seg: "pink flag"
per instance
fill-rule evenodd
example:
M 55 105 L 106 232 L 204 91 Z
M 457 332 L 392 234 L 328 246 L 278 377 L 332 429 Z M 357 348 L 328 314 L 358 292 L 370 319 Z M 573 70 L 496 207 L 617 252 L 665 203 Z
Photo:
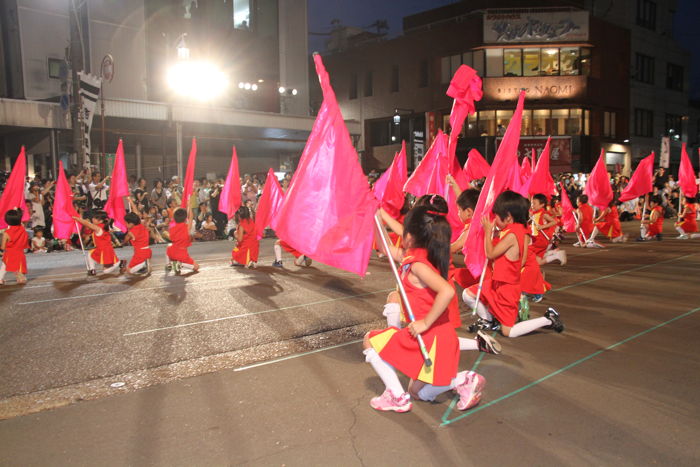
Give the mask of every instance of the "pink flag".
M 528 197 L 528 189 L 526 181 L 523 180 L 522 172 L 522 166 L 518 164 L 517 154 L 515 158 L 512 162 L 510 169 L 506 171 L 508 180 L 506 184 L 507 188 L 525 197 Z
M 618 199 L 621 202 L 628 201 L 645 195 L 653 191 L 653 182 L 654 178 L 653 173 L 655 155 L 653 151 L 651 154 L 640 161 L 628 184 L 623 190 Z
M 576 226 L 577 224 L 574 212 L 574 209 L 567 192 L 564 188 L 563 184 L 560 184 L 561 190 L 562 222 L 564 228 L 566 232 L 572 232 L 576 231 Z
M 447 136 L 439 129 L 433 142 L 424 157 L 404 185 L 403 191 L 412 194 L 417 197 L 427 194 L 438 194 L 444 197 L 446 185 L 446 177 L 449 172 L 447 146 L 448 145 Z
M 480 101 L 483 95 L 482 86 L 482 81 L 475 70 L 466 65 L 461 65 L 457 70 L 451 81 L 446 94 L 450 97 L 454 98 L 453 105 L 450 116 L 450 126 L 449 149 L 448 153 L 454 158 L 456 151 L 457 139 L 462 130 L 464 121 L 468 115 L 473 114 L 476 112 L 474 101 Z
M 72 216 L 79 216 L 73 205 L 73 194 L 65 175 L 62 161 L 59 161 L 58 175 L 55 190 L 55 198 L 53 208 L 53 233 L 56 238 L 66 240 L 70 238 L 72 234 L 79 232 L 76 223 Z
M 22 145 L 19 155 L 7 180 L 4 190 L 0 196 L 0 229 L 4 229 L 8 227 L 4 218 L 7 211 L 18 208 L 23 211 L 22 221 L 28 221 L 31 217 L 26 205 L 24 193 L 25 189 L 26 163 L 25 149 Z
M 686 197 L 694 197 L 697 195 L 698 189 L 697 183 L 693 167 L 686 149 L 686 143 L 682 143 L 681 157 L 678 180 L 679 185 L 682 192 Z
M 197 150 L 196 139 L 193 137 L 187 165 L 183 188 L 183 194 L 181 202 L 181 208 L 187 209 L 189 204 L 189 200 L 193 192 L 194 174 L 195 170 Z
M 491 216 L 493 205 L 498 195 L 507 189 L 514 167 L 518 167 L 518 148 L 520 137 L 525 91 L 521 91 L 515 111 L 499 147 L 484 184 L 473 216 L 475 220 L 470 229 L 463 249 L 466 259 L 466 265 L 474 277 L 480 277 L 486 262 L 484 247 L 484 230 L 480 223 L 480 219 L 484 216 Z
M 110 218 L 114 220 L 114 225 L 123 232 L 127 232 L 127 227 L 124 221 L 124 216 L 126 213 L 123 197 L 129 196 L 129 190 L 124 159 L 123 144 L 120 138 L 116 153 L 115 161 L 110 182 L 109 195 L 105 205 L 105 210 Z
M 584 192 L 588 197 L 590 204 L 601 209 L 607 208 L 612 200 L 613 196 L 610 180 L 607 170 L 605 160 L 605 150 L 602 148 L 599 159 L 589 176 L 585 187 Z
M 394 159 L 391 165 L 374 184 L 374 194 L 376 199 L 380 202 L 382 207 L 393 217 L 398 217 L 401 209 L 403 207 L 405 196 L 403 188 L 407 180 L 407 167 L 405 141 L 403 141 L 400 152 L 396 154 Z
M 534 170 L 528 182 L 528 195 L 543 194 L 549 198 L 556 193 L 556 189 L 555 184 L 550 172 L 550 142 L 551 138 L 548 138 L 544 148 L 538 160 Z
M 257 237 L 259 239 L 263 238 L 265 228 L 271 224 L 272 220 L 279 210 L 282 204 L 284 198 L 284 194 L 273 170 L 269 169 L 263 191 L 258 203 L 255 222 Z
M 365 276 L 374 236 L 374 216 L 378 207 L 361 168 L 320 55 L 313 55 L 323 94 L 323 102 L 300 160 L 298 168 L 291 182 L 279 212 L 271 224 L 278 237 L 305 255 L 326 264 Z
M 232 157 L 226 180 L 221 192 L 218 210 L 227 214 L 228 219 L 232 218 L 241 205 L 242 199 L 242 192 L 240 182 L 240 176 L 238 164 L 237 153 L 235 145 L 232 150 Z
M 520 173 L 521 179 L 523 183 L 527 183 L 532 174 L 532 166 L 529 158 L 525 155 L 521 164 L 520 169 Z
M 463 171 L 469 182 L 473 180 L 483 178 L 487 176 L 490 168 L 490 166 L 479 152 L 477 149 L 471 149 L 468 155 L 468 159 L 465 163 Z

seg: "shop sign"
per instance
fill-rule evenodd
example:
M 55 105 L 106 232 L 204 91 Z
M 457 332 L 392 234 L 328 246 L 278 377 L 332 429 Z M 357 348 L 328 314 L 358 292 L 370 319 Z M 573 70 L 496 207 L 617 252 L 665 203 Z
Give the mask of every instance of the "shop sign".
M 553 166 L 566 166 L 570 168 L 572 160 L 572 145 L 570 136 L 555 136 L 551 137 L 550 148 L 550 164 Z M 530 157 L 534 148 L 538 158 L 547 143 L 547 137 L 531 137 L 521 136 L 518 148 L 518 157 L 520 161 L 525 157 Z M 499 136 L 496 140 L 496 147 L 499 146 L 503 138 Z M 563 168 L 559 167 L 560 172 Z
M 502 13 L 496 10 L 488 10 L 484 13 L 483 28 L 484 43 L 513 43 L 536 42 L 573 41 L 584 41 L 589 39 L 589 16 L 587 11 L 580 11 L 540 13 L 517 12 Z
M 524 77 L 484 78 L 483 83 L 483 92 L 485 100 L 498 101 L 516 101 L 522 88 L 526 90 L 526 99 L 567 100 L 579 98 L 585 96 L 587 80 L 585 76 L 561 76 L 559 77 Z

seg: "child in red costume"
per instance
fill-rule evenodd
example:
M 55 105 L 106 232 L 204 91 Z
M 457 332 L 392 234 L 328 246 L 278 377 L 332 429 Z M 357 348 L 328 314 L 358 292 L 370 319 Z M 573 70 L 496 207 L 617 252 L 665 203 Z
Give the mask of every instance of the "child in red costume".
M 567 261 L 566 251 L 550 247 L 557 223 L 556 219 L 546 211 L 547 199 L 544 194 L 535 194 L 532 198 L 531 204 L 530 231 L 530 236 L 532 240 L 530 248 L 531 252 L 537 257 L 534 260 L 541 264 L 549 263 L 558 260 L 561 265 L 565 265 Z
M 149 244 L 149 233 L 145 226 L 141 223 L 141 218 L 136 214 L 136 210 L 128 213 L 124 216 L 124 220 L 128 228 L 128 231 L 124 239 L 124 244 L 131 242 L 134 250 L 133 256 L 127 266 L 122 260 L 122 272 L 127 272 L 130 274 L 137 274 L 143 271 L 146 274 L 150 274 L 151 270 L 150 261 L 152 254 Z
M 5 284 L 4 277 L 7 272 L 14 272 L 17 284 L 24 284 L 27 282 L 26 277 L 27 267 L 26 258 L 24 250 L 28 247 L 28 236 L 21 222 L 22 212 L 20 209 L 10 209 L 5 214 L 5 221 L 9 226 L 2 235 L 0 247 L 4 252 L 0 266 L 0 286 Z
M 613 199 L 605 210 L 603 210 L 596 220 L 596 227 L 601 233 L 607 237 L 614 243 L 624 242 L 627 241 L 627 236 L 623 234 L 621 227 L 617 205 L 621 204 Z
M 81 224 L 92 232 L 92 241 L 94 248 L 90 253 L 88 257 L 89 268 L 88 275 L 95 275 L 97 264 L 103 265 L 103 274 L 110 274 L 114 272 L 119 272 L 120 262 L 113 249 L 111 237 L 109 229 L 109 221 L 107 213 L 103 211 L 93 211 L 91 217 L 91 221 L 75 216 L 72 216 L 74 220 Z
M 166 250 L 167 257 L 170 263 L 170 268 L 166 267 L 166 271 L 172 269 L 176 275 L 180 274 L 182 268 L 196 272 L 199 270 L 199 265 L 189 256 L 188 247 L 192 245 L 192 238 L 190 234 L 192 226 L 192 217 L 184 208 L 179 208 L 174 211 L 173 217 L 174 221 L 169 230 L 171 244 Z
M 697 233 L 698 231 L 696 216 L 697 215 L 696 198 L 686 197 L 683 210 L 679 216 L 679 221 L 676 225 L 676 229 L 679 233 L 678 239 L 700 238 L 700 233 Z
M 283 267 L 282 258 L 282 249 L 292 254 L 295 258 L 294 264 L 297 266 L 310 266 L 312 263 L 312 259 L 304 255 L 282 240 L 279 239 L 274 243 L 273 247 L 275 258 L 275 260 L 272 264 L 272 266 L 281 268 Z
M 458 215 L 460 219 L 465 225 L 463 230 L 459 237 L 451 244 L 450 254 L 461 254 L 471 225 L 473 215 L 480 193 L 477 189 L 467 189 L 459 194 L 456 201 L 458 209 Z M 448 276 L 463 288 L 466 288 L 474 284 L 478 283 L 478 279 L 473 276 L 466 267 L 462 268 L 455 268 L 452 264 Z
M 235 237 L 237 241 L 237 245 L 232 251 L 232 255 L 231 266 L 237 265 L 255 269 L 258 260 L 259 250 L 259 243 L 257 236 L 255 222 L 251 217 L 250 209 L 245 206 L 241 206 L 236 214 L 236 219 L 237 227 L 235 233 Z
M 588 203 L 588 196 L 584 194 L 579 196 L 577 200 L 578 206 L 576 211 L 578 222 L 578 229 L 577 233 L 579 241 L 572 246 L 577 247 L 587 247 L 593 240 L 593 234 L 595 227 L 593 220 L 594 210 Z
M 644 219 L 642 222 L 641 231 L 641 235 L 636 241 L 643 241 L 656 239 L 660 241 L 662 238 L 664 214 L 661 197 L 656 195 L 650 197 L 649 201 L 651 209 L 648 219 Z
M 527 334 L 539 328 L 547 327 L 562 333 L 564 327 L 556 311 L 550 307 L 543 318 L 537 318 L 517 323 L 521 290 L 521 270 L 526 261 L 529 239 L 526 229 L 529 206 L 528 200 L 513 191 L 505 191 L 499 195 L 494 204 L 495 224 L 500 230 L 499 238 L 492 241 L 494 225 L 485 215 L 481 220 L 485 230 L 484 245 L 487 259 L 490 261 L 483 284 L 481 302 L 476 303 L 477 286 L 465 290 L 463 296 L 466 303 L 476 310 L 480 320 L 475 324 L 475 329 L 492 329 L 494 317 L 500 322 L 502 335 L 512 338 Z
M 458 373 L 459 355 L 459 345 L 456 333 L 446 313 L 447 307 L 455 294 L 454 289 L 446 280 L 449 264 L 449 253 L 451 230 L 444 213 L 431 210 L 427 205 L 413 208 L 406 216 L 403 232 L 403 245 L 407 248 L 405 256 L 396 247 L 390 247 L 389 255 L 401 262 L 400 271 L 401 280 L 416 320 L 403 329 L 391 327 L 366 333 L 363 344 L 366 361 L 370 363 L 384 383 L 386 388 L 382 395 L 371 400 L 370 404 L 375 410 L 405 412 L 412 409 L 411 398 L 431 401 L 444 391 L 455 390 L 460 396 L 459 409 L 463 410 L 473 406 L 479 402 L 485 381 L 479 374 L 465 371 Z M 431 366 L 426 366 L 416 336 L 421 335 L 432 362 Z M 398 378 L 396 369 L 408 376 L 411 380 L 407 393 Z

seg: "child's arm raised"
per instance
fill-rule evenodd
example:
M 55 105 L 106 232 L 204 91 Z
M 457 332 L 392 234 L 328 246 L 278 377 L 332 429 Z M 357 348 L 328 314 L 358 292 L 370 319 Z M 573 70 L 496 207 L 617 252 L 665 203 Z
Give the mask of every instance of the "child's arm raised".
M 73 216 L 73 219 L 84 226 L 96 232 L 101 231 L 100 227 L 92 223 L 85 219 L 75 216 Z
M 382 220 L 393 232 L 400 236 L 404 235 L 403 234 L 403 225 L 395 219 L 388 214 L 382 207 L 379 210 Z
M 446 280 L 427 265 L 420 263 L 413 263 L 411 266 L 411 273 L 428 287 L 437 293 L 430 311 L 423 319 L 415 321 L 408 326 L 410 333 L 415 336 L 428 330 L 441 314 L 444 313 L 455 294 L 455 290 Z
M 463 230 L 460 235 L 455 241 L 456 242 L 451 243 L 450 249 L 450 253 L 453 254 L 457 253 L 462 251 L 468 235 L 468 230 Z
M 484 246 L 487 259 L 492 260 L 497 258 L 507 253 L 507 258 L 513 261 L 519 259 L 520 255 L 516 237 L 512 234 L 508 234 L 498 242 L 496 246 L 493 245 L 493 232 L 494 224 L 486 217 L 482 217 L 482 224 L 484 227 Z

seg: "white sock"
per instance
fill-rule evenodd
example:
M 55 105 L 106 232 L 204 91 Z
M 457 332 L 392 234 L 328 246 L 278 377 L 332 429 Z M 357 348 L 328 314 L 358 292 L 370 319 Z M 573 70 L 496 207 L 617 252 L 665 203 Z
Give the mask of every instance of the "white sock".
M 0 261 L 0 280 L 4 280 L 4 278 L 6 274 L 6 266 L 4 262 Z
M 595 226 L 590 236 L 587 240 L 589 242 L 594 242 L 595 237 L 596 237 L 599 232 L 598 228 L 596 227 Z
M 140 263 L 129 269 L 129 273 L 134 274 L 146 266 L 146 262 L 145 261 L 141 263 Z
M 184 269 L 190 270 L 194 270 L 194 264 L 184 263 L 185 262 L 181 263 L 181 268 Z
M 88 264 L 90 269 L 92 270 L 96 270 L 97 265 L 96 261 L 92 258 L 92 256 L 88 254 L 87 257 Z
M 444 386 L 435 386 L 430 384 L 426 385 L 418 391 L 418 395 L 421 400 L 426 401 L 433 401 L 441 394 L 454 388 L 465 381 L 466 374 L 469 372 L 463 371 L 457 374 L 451 381 L 450 385 Z
M 302 255 L 300 256 L 294 260 L 294 264 L 298 266 L 301 266 L 304 262 L 305 258 L 306 257 Z
M 469 350 L 478 350 L 478 345 L 477 340 L 473 338 L 468 338 L 460 337 L 458 338 L 459 342 L 459 347 L 460 351 Z
M 282 260 L 282 250 L 280 245 L 276 244 L 274 244 L 273 247 L 275 258 L 276 261 L 281 262 Z
M 370 363 L 373 368 L 388 389 L 397 397 L 405 393 L 403 388 L 393 367 L 383 360 L 381 358 L 373 348 L 363 350 L 365 356 L 366 362 Z
M 387 323 L 388 327 L 392 327 L 401 328 L 401 311 L 399 303 L 388 303 L 384 305 L 384 310 L 382 314 L 387 318 Z
M 640 228 L 641 236 L 643 238 L 645 238 L 647 235 L 647 231 L 648 231 L 646 226 L 644 225 L 643 224 Z
M 686 234 L 683 229 L 682 227 L 678 226 L 677 225 L 676 229 L 680 235 L 686 235 Z
M 112 266 L 105 268 L 104 267 L 103 273 L 105 274 L 109 274 L 116 271 L 119 267 L 119 262 L 117 262 L 112 265 Z
M 695 239 L 700 238 L 700 233 L 692 233 L 691 235 L 690 233 L 690 238 L 693 239 Z
M 508 337 L 513 338 L 521 336 L 529 333 L 533 331 L 542 327 L 548 326 L 552 324 L 550 320 L 545 317 L 540 317 L 515 324 L 511 329 Z
M 549 263 L 558 259 L 557 255 L 555 250 L 550 250 L 545 253 L 543 260 L 544 259 L 546 263 Z
M 492 315 L 488 312 L 486 308 L 481 299 L 480 299 L 477 307 L 476 314 L 480 317 L 487 320 L 492 321 L 493 319 Z M 467 293 L 466 289 L 463 293 L 463 299 L 465 303 L 469 306 L 470 310 L 474 310 L 474 307 L 476 303 L 476 298 Z

